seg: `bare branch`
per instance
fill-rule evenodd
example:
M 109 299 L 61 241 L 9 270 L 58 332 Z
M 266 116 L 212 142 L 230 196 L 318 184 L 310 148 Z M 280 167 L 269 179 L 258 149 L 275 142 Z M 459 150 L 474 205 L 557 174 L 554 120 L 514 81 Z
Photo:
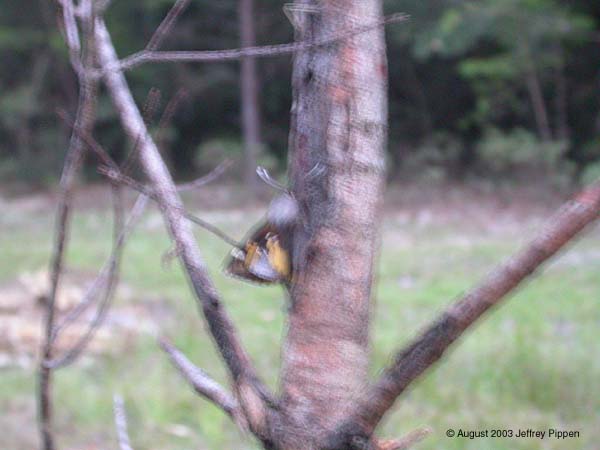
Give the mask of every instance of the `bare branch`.
M 184 192 L 197 189 L 215 181 L 220 177 L 233 165 L 233 161 L 230 159 L 226 159 L 206 175 L 202 176 L 202 177 L 187 183 L 181 184 L 176 187 L 179 192 Z
M 152 87 L 147 95 L 145 104 L 143 105 L 142 116 L 146 125 L 150 124 L 155 113 L 160 103 L 161 94 L 159 89 Z M 137 155 L 139 148 L 139 144 L 142 138 L 141 133 L 140 133 L 134 142 L 132 148 L 122 166 L 122 173 L 130 173 L 133 166 L 138 159 Z
M 115 241 L 111 255 L 99 275 L 86 293 L 83 300 L 77 306 L 54 331 L 52 338 L 54 342 L 59 336 L 61 331 L 80 317 L 90 305 L 96 302 L 99 296 L 98 291 L 103 288 L 103 295 L 95 314 L 89 325 L 87 330 L 63 356 L 45 362 L 46 367 L 54 369 L 64 367 L 74 362 L 83 352 L 103 322 L 109 310 L 118 279 L 119 265 L 123 251 L 124 244 L 141 216 L 147 203 L 147 197 L 143 195 L 139 196 L 125 225 L 122 225 L 123 210 L 119 193 L 115 191 Z
M 187 383 L 200 395 L 218 406 L 238 423 L 243 423 L 243 418 L 237 400 L 219 384 L 211 378 L 202 370 L 196 366 L 180 351 L 164 338 L 159 338 L 159 344 L 162 349 L 169 357 L 170 361 Z
M 440 359 L 448 347 L 484 313 L 499 302 L 523 281 L 529 277 L 546 261 L 554 255 L 599 216 L 600 208 L 600 181 L 585 190 L 561 207 L 557 213 L 531 243 L 513 257 L 490 273 L 480 284 L 468 292 L 458 301 L 449 307 L 444 314 L 407 348 L 398 353 L 394 361 L 383 373 L 376 383 L 367 393 L 359 404 L 353 417 L 350 422 L 362 428 L 366 434 L 370 434 L 401 393 L 430 366 Z
M 83 352 L 93 337 L 97 329 L 101 324 L 107 312 L 117 284 L 120 259 L 122 252 L 123 241 L 115 237 L 115 241 L 109 266 L 106 277 L 104 296 L 98 307 L 96 314 L 88 329 L 66 353 L 66 354 L 60 357 L 52 359 L 48 358 L 43 363 L 45 367 L 52 369 L 63 367 L 75 361 Z M 113 187 L 114 211 L 114 219 L 115 233 L 121 234 L 123 212 L 122 201 L 120 193 L 117 187 Z M 52 342 L 56 341 L 57 335 L 54 331 L 52 334 Z
M 119 263 L 125 241 L 141 216 L 147 203 L 148 197 L 143 195 L 139 196 L 134 206 L 130 217 L 123 227 L 122 222 L 123 215 L 119 190 L 113 185 L 113 197 L 115 201 L 115 221 L 113 249 L 107 261 L 94 281 L 86 292 L 81 302 L 52 330 L 51 345 L 58 339 L 62 330 L 75 322 L 88 308 L 100 298 L 100 291 L 103 290 L 104 295 L 86 333 L 62 356 L 53 360 L 45 360 L 44 365 L 48 368 L 54 369 L 63 367 L 75 361 L 83 352 L 106 316 L 117 280 Z M 98 144 L 89 131 L 83 130 L 69 120 L 65 112 L 59 110 L 59 116 L 71 127 L 73 131 L 99 158 L 103 162 L 118 171 L 118 166 L 106 151 Z
M 55 446 L 52 430 L 52 407 L 51 396 L 52 370 L 44 365 L 45 361 L 53 357 L 52 339 L 55 319 L 55 308 L 57 295 L 64 262 L 64 257 L 70 229 L 70 209 L 72 192 L 77 172 L 81 165 L 84 149 L 84 143 L 79 134 L 73 131 L 70 141 L 60 182 L 60 193 L 56 215 L 54 246 L 51 259 L 50 278 L 50 291 L 46 302 L 45 334 L 42 344 L 39 372 L 38 401 L 38 414 L 42 445 L 43 450 L 53 450 Z M 79 98 L 75 124 L 78 129 L 89 130 L 93 127 L 95 103 L 97 94 L 97 81 L 86 73 L 76 69 L 81 60 L 71 58 L 79 80 Z M 68 9 L 65 13 L 65 30 L 69 30 L 69 51 L 74 56 L 78 51 L 77 42 L 73 33 L 76 33 L 76 24 L 73 30 L 72 15 L 72 2 L 68 0 L 63 0 Z M 93 36 L 85 36 L 87 50 L 84 64 L 87 69 L 92 66 L 94 59 Z
M 114 266 L 116 255 L 113 251 L 104 265 L 99 275 L 90 286 L 86 292 L 81 302 L 67 314 L 60 324 L 55 327 L 53 335 L 53 341 L 57 339 L 61 332 L 70 325 L 79 319 L 84 312 L 97 300 L 100 289 L 107 284 L 106 278 L 110 278 L 110 268 Z M 130 216 L 122 231 L 122 235 L 118 239 L 125 241 L 131 233 L 144 211 L 148 201 L 148 197 L 140 193 L 132 208 Z
M 337 34 L 313 41 L 304 41 L 282 44 L 241 48 L 225 50 L 205 51 L 149 51 L 145 49 L 129 56 L 120 61 L 116 60 L 111 64 L 104 66 L 100 72 L 96 74 L 100 76 L 113 71 L 125 71 L 147 63 L 184 62 L 219 62 L 235 60 L 248 57 L 268 57 L 299 52 L 311 48 L 328 46 L 336 42 L 371 30 L 389 24 L 402 22 L 408 19 L 408 15 L 399 13 L 387 16 L 380 20 L 366 25 L 359 25 Z
M 72 52 L 78 59 L 81 47 L 78 29 L 75 18 L 75 14 L 73 2 L 70 0 L 62 0 L 61 4 L 63 12 L 63 21 L 65 36 L 65 41 L 70 52 Z
M 169 232 L 179 251 L 179 256 L 211 332 L 231 375 L 244 412 L 255 434 L 264 436 L 266 432 L 267 401 L 270 397 L 264 385 L 260 382 L 249 358 L 242 346 L 231 320 L 226 313 L 207 271 L 188 222 L 184 220 L 182 212 L 183 206 L 171 176 L 152 138 L 145 131 L 140 147 L 140 155 L 141 165 L 152 185 Z M 145 125 L 132 96 L 123 74 L 120 70 L 105 70 L 109 67 L 118 67 L 118 59 L 107 30 L 102 20 L 98 19 L 96 25 L 97 47 L 101 69 L 106 73 L 105 82 L 121 120 L 123 127 L 130 139 L 134 140 L 140 131 L 145 129 Z
M 132 178 L 125 175 L 118 170 L 103 167 L 99 167 L 98 171 L 109 178 L 113 182 L 125 185 L 150 198 L 160 204 L 160 199 L 156 191 L 149 187 L 140 183 Z M 182 207 L 177 208 L 183 217 L 213 234 L 218 237 L 231 246 L 239 248 L 243 248 L 243 244 L 230 237 L 224 232 L 217 227 L 197 217 L 190 213 Z M 205 176 L 193 182 L 191 187 L 183 185 L 184 191 L 198 187 L 212 181 L 211 173 L 206 176 L 211 178 L 204 182 Z M 218 166 L 215 170 L 219 168 Z
M 65 111 L 59 109 L 58 113 L 59 117 L 72 129 L 72 133 L 76 135 L 103 163 L 115 170 L 119 170 L 118 164 L 112 159 L 108 153 L 93 137 L 89 131 L 86 132 L 75 123 L 70 120 Z
M 158 125 L 158 129 L 155 137 L 155 141 L 159 149 L 163 147 L 164 141 L 164 136 L 167 125 L 172 119 L 178 106 L 185 96 L 187 91 L 184 89 L 179 89 L 176 93 L 170 100 L 164 110 L 161 118 Z
M 156 30 L 146 47 L 146 51 L 156 51 L 162 42 L 171 30 L 178 18 L 188 6 L 191 0 L 177 0 L 171 9 Z
M 119 446 L 120 450 L 133 450 L 131 446 L 130 441 L 128 430 L 127 419 L 123 398 L 119 395 L 115 394 L 113 398 L 113 405 L 115 426 L 116 428 Z

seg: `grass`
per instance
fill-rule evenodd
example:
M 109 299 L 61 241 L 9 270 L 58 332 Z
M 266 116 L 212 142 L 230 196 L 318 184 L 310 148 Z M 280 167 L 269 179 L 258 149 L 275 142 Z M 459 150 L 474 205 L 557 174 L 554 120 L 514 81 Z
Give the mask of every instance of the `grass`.
M 600 439 L 600 359 L 600 277 L 600 234 L 594 231 L 470 331 L 448 355 L 399 400 L 380 431 L 393 438 L 425 424 L 434 431 L 417 449 L 592 449 Z M 112 394 L 119 391 L 125 399 L 135 449 L 256 449 L 256 444 L 239 436 L 227 418 L 218 409 L 198 398 L 184 385 L 149 336 L 142 335 L 129 343 L 125 354 L 84 361 L 57 373 L 55 392 L 58 433 L 61 448 L 116 448 L 112 412 Z M 416 219 L 399 219 L 396 210 L 389 210 L 383 225 L 383 248 L 380 254 L 373 331 L 373 374 L 385 365 L 393 350 L 415 336 L 441 309 L 520 245 L 532 229 L 537 217 L 494 228 L 458 220 L 421 222 Z M 225 384 L 227 378 L 176 263 L 161 269 L 161 256 L 169 247 L 159 216 L 154 212 L 148 215 L 127 245 L 122 279 L 139 293 L 134 301 L 142 303 L 159 299 L 169 306 L 170 313 L 159 320 L 161 329 L 195 362 Z M 266 382 L 276 389 L 281 338 L 285 331 L 285 300 L 280 288 L 257 287 L 226 278 L 219 271 L 228 247 L 198 230 L 199 243 L 217 285 L 249 351 Z M 47 265 L 52 231 L 52 213 L 15 213 L 0 218 L 0 283 Z M 21 449 L 36 448 L 34 400 L 35 382 L 33 369 L 14 369 L 0 371 L 0 448 Z M 110 224 L 99 211 L 89 210 L 76 214 L 68 257 L 69 265 L 94 270 L 106 254 Z M 449 438 L 444 435 L 448 430 L 525 429 L 545 430 L 555 428 L 580 431 L 580 438 L 566 440 L 499 438 Z M 242 214 L 212 213 L 212 219 L 236 236 L 260 217 L 260 212 L 244 210 Z

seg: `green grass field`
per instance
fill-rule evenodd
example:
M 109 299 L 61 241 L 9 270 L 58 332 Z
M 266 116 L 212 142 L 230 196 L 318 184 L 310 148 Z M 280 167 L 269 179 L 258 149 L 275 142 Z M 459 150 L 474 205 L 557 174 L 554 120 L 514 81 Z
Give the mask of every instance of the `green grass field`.
M 382 436 L 397 437 L 419 426 L 431 426 L 433 433 L 414 449 L 595 449 L 600 439 L 600 235 L 595 228 L 500 307 L 489 314 L 399 400 L 380 431 Z M 496 210 L 468 203 L 450 213 L 440 208 L 403 210 L 401 206 L 387 206 L 383 228 L 373 328 L 373 375 L 385 365 L 392 352 L 413 337 L 448 303 L 516 249 L 532 235 L 543 214 Z M 241 437 L 224 414 L 197 396 L 178 377 L 150 335 L 142 334 L 127 343 L 127 351 L 79 363 L 57 373 L 55 392 L 56 423 L 60 449 L 117 449 L 112 412 L 112 393 L 119 392 L 125 399 L 134 449 L 258 449 L 252 440 Z M 142 305 L 159 302 L 166 304 L 169 313 L 157 319 L 161 330 L 198 365 L 226 384 L 226 376 L 177 264 L 161 267 L 161 256 L 169 247 L 159 215 L 151 208 L 126 246 L 122 280 L 137 293 L 132 301 Z M 285 331 L 285 298 L 280 287 L 257 287 L 224 277 L 219 271 L 228 248 L 201 230 L 197 230 L 198 242 L 221 294 L 262 377 L 276 390 L 281 339 Z M 52 235 L 53 211 L 49 208 L 21 212 L 17 202 L 8 202 L 0 222 L 0 286 L 26 271 L 46 267 Z M 37 448 L 33 368 L 0 368 L 0 448 L 10 450 Z M 110 224 L 103 211 L 91 208 L 76 214 L 69 254 L 69 266 L 93 271 L 107 255 Z M 446 429 L 458 430 L 526 429 L 545 430 L 551 428 L 580 431 L 579 439 L 487 438 L 446 438 Z M 213 207 L 206 215 L 194 208 L 195 212 L 239 237 L 262 214 L 259 208 L 217 210 Z M 116 312 L 126 300 L 116 297 Z

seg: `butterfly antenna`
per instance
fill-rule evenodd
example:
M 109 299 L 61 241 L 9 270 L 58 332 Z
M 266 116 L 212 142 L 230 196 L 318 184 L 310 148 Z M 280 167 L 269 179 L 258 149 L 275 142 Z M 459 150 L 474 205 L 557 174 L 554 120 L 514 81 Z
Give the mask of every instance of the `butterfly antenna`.
M 271 177 L 267 169 L 261 166 L 257 166 L 256 172 L 259 177 L 264 182 L 269 186 L 275 189 L 283 192 L 288 194 L 288 188 Z
M 143 184 L 129 176 L 123 173 L 119 170 L 107 165 L 103 165 L 99 167 L 98 172 L 113 181 L 124 185 L 158 202 L 157 196 L 152 188 Z M 179 207 L 180 213 L 188 220 L 214 235 L 233 247 L 244 249 L 244 244 L 232 238 L 226 233 L 216 226 L 190 213 L 182 207 Z

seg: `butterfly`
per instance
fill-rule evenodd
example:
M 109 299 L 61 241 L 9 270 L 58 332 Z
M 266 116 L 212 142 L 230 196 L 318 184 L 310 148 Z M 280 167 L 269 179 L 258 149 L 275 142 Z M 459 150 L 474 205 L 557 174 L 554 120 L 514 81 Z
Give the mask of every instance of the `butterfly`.
M 249 281 L 263 284 L 284 282 L 290 282 L 292 275 L 290 248 L 283 244 L 284 240 L 273 225 L 265 222 L 257 227 L 245 240 L 244 249 L 234 248 L 231 252 L 224 272 L 229 275 Z
M 249 232 L 242 245 L 233 249 L 227 259 L 225 266 L 225 274 L 260 284 L 281 283 L 287 284 L 293 280 L 293 261 L 294 239 L 297 228 L 298 207 L 296 202 L 289 193 L 284 193 L 273 200 L 270 205 L 266 217 Z

